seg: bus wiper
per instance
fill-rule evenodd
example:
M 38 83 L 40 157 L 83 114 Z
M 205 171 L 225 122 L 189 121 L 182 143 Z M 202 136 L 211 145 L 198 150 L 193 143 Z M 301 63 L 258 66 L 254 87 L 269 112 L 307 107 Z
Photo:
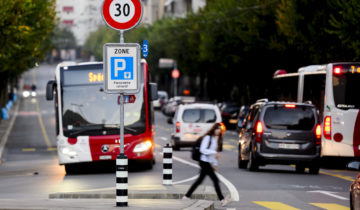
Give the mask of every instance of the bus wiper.
M 103 126 L 105 127 L 103 128 L 110 129 L 120 129 L 120 125 L 116 124 L 108 124 Z M 124 126 L 124 130 L 130 133 L 135 134 L 137 131 L 138 130 L 128 127 Z
M 79 130 L 76 130 L 72 132 L 70 130 L 70 136 L 74 136 L 79 134 L 88 132 L 89 131 L 102 131 L 104 129 L 104 125 L 102 124 L 88 124 L 90 125 L 85 125 L 80 127 Z

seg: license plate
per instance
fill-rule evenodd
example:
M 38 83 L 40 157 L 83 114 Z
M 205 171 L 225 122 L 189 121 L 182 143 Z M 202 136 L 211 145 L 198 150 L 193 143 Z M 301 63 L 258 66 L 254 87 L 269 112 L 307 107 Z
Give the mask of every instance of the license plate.
M 189 133 L 186 133 L 185 136 L 185 138 L 189 140 L 190 138 L 190 140 L 194 140 L 198 138 L 200 136 L 198 135 L 193 134 Z
M 229 123 L 234 124 L 236 124 L 238 120 L 236 119 L 231 119 L 230 118 Z
M 109 160 L 113 157 L 110 155 L 102 155 L 104 156 L 99 156 L 99 159 L 102 160 Z
M 292 144 L 280 143 L 282 144 L 278 144 L 278 148 L 285 149 L 299 149 L 300 147 L 300 145 L 298 144 Z

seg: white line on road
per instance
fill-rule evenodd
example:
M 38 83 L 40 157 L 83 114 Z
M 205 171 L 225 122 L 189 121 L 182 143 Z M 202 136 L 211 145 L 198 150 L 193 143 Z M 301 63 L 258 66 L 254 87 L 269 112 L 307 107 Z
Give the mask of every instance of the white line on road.
M 307 192 L 316 193 L 320 193 L 333 197 L 337 198 L 341 200 L 349 200 L 348 198 L 337 195 L 335 195 L 335 192 L 325 191 L 315 190 L 317 191 L 309 191 Z
M 222 183 L 224 183 L 226 187 L 227 187 L 230 192 L 232 200 L 235 201 L 239 201 L 239 194 L 234 185 L 228 180 L 223 176 L 217 172 L 216 173 Z M 197 168 L 201 168 L 198 165 L 185 160 L 178 157 L 173 156 L 174 161 L 175 160 L 183 163 L 194 167 Z
M 175 182 L 173 182 L 174 185 L 183 183 L 191 181 L 196 179 L 200 176 L 199 175 L 195 175 L 197 176 L 194 176 L 190 178 L 183 180 Z
M 161 140 L 165 141 L 169 140 L 165 137 L 160 137 Z

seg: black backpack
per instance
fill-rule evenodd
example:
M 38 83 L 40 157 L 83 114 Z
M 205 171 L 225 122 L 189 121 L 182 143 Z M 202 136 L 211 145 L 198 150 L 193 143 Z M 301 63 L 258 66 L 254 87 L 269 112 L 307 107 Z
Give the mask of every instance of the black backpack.
M 201 143 L 203 139 L 203 137 L 199 137 L 196 141 L 192 148 L 191 158 L 196 161 L 200 161 L 200 158 L 201 154 L 200 149 Z M 211 139 L 210 138 L 208 148 L 210 147 L 211 143 Z

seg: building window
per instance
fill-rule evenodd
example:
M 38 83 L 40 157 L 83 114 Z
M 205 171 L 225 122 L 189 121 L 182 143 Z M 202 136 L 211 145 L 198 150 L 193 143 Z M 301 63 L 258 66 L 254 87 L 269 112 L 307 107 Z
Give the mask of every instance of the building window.
M 68 13 L 73 12 L 74 8 L 73 10 L 73 6 L 64 6 L 63 8 L 63 12 L 64 12 Z
M 65 26 L 69 27 L 73 26 L 73 20 L 63 20 L 62 22 Z

